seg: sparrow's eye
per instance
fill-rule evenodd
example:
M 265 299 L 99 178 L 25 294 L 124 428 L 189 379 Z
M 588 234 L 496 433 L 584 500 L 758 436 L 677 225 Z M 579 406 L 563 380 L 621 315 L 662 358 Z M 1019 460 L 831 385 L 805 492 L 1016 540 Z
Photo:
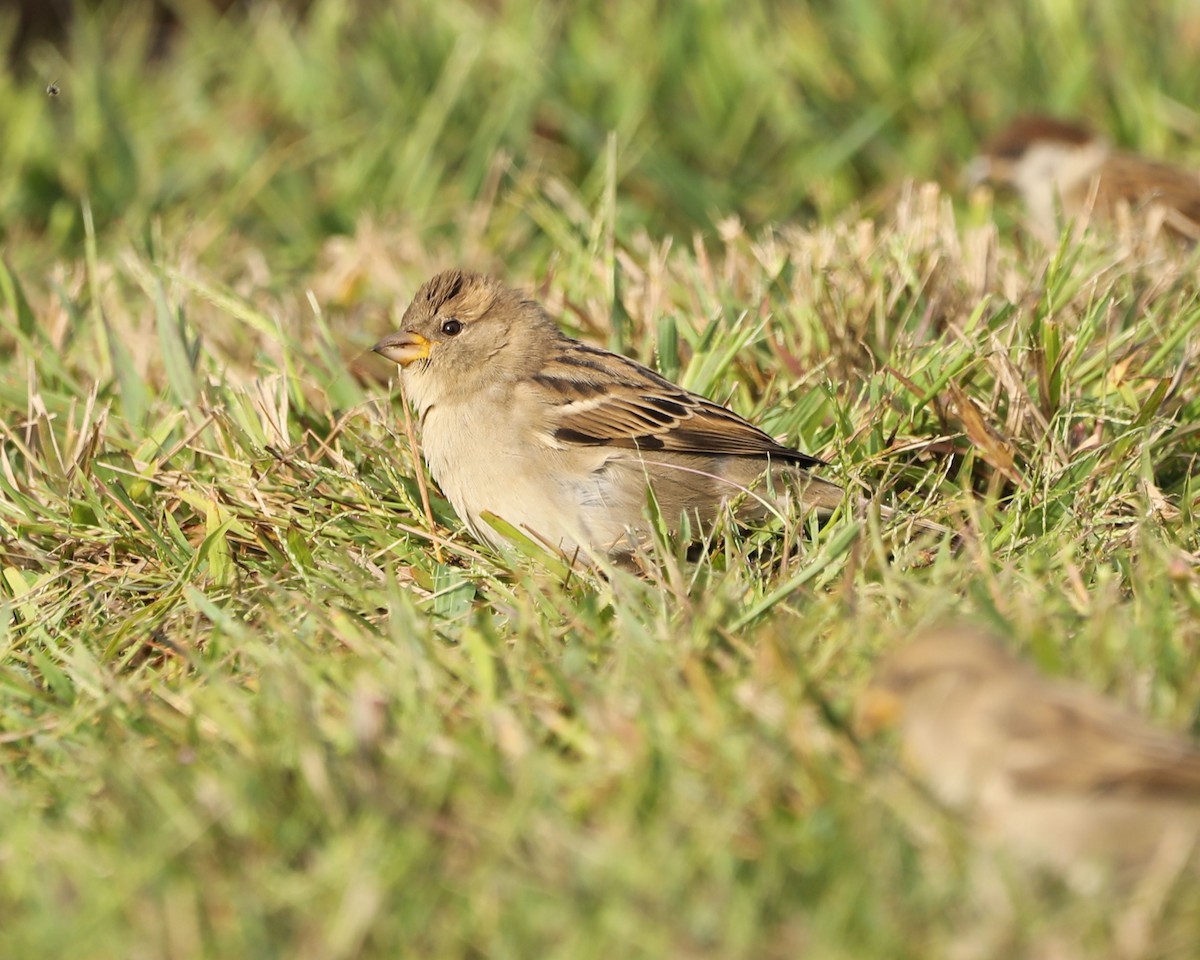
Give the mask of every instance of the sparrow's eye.
M 447 336 L 455 336 L 460 333 L 463 328 L 462 322 L 456 319 L 451 318 L 444 321 L 441 326 L 441 332 Z

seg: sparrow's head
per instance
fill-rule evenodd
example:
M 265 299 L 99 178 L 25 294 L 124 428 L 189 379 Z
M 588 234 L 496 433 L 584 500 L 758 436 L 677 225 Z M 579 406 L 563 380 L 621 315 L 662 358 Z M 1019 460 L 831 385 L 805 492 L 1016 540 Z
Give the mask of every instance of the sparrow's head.
M 965 177 L 969 189 L 984 183 L 1020 189 L 1038 179 L 1051 183 L 1061 181 L 1063 169 L 1073 165 L 1084 152 L 1105 142 L 1083 126 L 1044 116 L 1029 116 L 1016 119 L 984 144 L 982 151 L 967 165 Z
M 403 315 L 399 331 L 384 338 L 372 350 L 402 367 L 405 383 L 426 395 L 468 394 L 485 388 L 488 384 L 520 377 L 536 366 L 548 340 L 558 335 L 558 327 L 539 305 L 493 278 L 453 269 L 436 275 L 420 288 Z
M 976 628 L 959 626 L 942 628 L 926 633 L 884 657 L 859 703 L 859 728 L 866 734 L 903 724 L 915 710 L 939 711 L 948 698 L 968 695 L 991 678 L 1017 666 L 1017 661 L 989 635 Z

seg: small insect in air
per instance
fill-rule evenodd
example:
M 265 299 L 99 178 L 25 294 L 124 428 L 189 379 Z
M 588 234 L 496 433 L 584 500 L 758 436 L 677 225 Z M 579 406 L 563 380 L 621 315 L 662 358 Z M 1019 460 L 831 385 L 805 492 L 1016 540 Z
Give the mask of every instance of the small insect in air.
M 53 81 L 46 88 L 46 94 L 50 97 L 57 97 L 61 91 L 57 81 Z

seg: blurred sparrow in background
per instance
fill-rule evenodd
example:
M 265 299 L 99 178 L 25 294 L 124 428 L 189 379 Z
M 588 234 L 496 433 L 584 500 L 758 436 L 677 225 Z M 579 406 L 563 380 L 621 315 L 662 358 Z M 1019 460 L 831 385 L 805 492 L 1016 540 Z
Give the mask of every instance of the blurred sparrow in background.
M 980 155 L 969 163 L 965 176 L 970 188 L 985 182 L 1013 189 L 1022 197 L 1033 231 L 1051 244 L 1059 237 L 1058 210 L 1071 220 L 1085 217 L 1094 211 L 1100 219 L 1111 220 L 1123 204 L 1135 211 L 1146 211 L 1151 228 L 1163 227 L 1175 235 L 1192 241 L 1200 239 L 1200 175 L 1114 148 L 1108 140 L 1081 126 L 1042 116 L 1018 118 L 985 144 Z
M 866 733 L 888 726 L 898 727 L 905 762 L 942 802 L 965 812 L 985 837 L 1023 860 L 1050 867 L 1078 887 L 1089 890 L 1103 877 L 1136 879 L 1153 870 L 1175 874 L 1193 852 L 1200 833 L 1200 748 L 1185 738 L 1158 730 L 1116 703 L 1079 684 L 1045 678 L 976 629 L 962 627 L 931 632 L 885 657 L 860 703 L 859 726 Z
M 738 516 L 749 519 L 795 504 L 827 514 L 841 502 L 843 489 L 808 472 L 823 462 L 782 444 L 725 407 L 679 387 L 632 360 L 567 337 L 538 303 L 490 278 L 454 270 L 437 275 L 422 286 L 403 316 L 400 331 L 380 341 L 373 350 L 400 365 L 403 390 L 419 416 L 424 456 L 437 483 L 476 538 L 500 545 L 505 540 L 485 519 L 490 513 L 568 556 L 627 555 L 646 530 L 647 487 L 652 488 L 664 518 L 674 524 L 685 512 L 702 521 L 711 520 L 727 501 L 737 501 Z

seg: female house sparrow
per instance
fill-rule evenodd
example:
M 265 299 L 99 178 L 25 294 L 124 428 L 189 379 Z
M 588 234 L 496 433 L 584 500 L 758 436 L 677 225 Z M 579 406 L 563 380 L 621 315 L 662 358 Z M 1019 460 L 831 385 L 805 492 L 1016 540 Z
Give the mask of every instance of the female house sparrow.
M 1200 836 L 1200 748 L 1184 738 L 1160 731 L 1108 699 L 1078 684 L 1047 679 L 976 630 L 958 627 L 929 633 L 884 658 L 860 703 L 861 726 L 869 731 L 893 724 L 899 728 L 905 760 L 943 802 L 967 812 L 989 840 L 1001 842 L 1025 859 L 1050 867 L 1083 888 L 1113 869 L 1118 877 L 1138 876 L 1154 866 L 1185 861 Z
M 1017 119 L 984 145 L 983 152 L 968 165 L 965 176 L 970 187 L 985 182 L 1012 188 L 1021 196 L 1034 230 L 1052 243 L 1058 236 L 1057 207 L 1070 219 L 1095 211 L 1100 218 L 1112 219 L 1121 203 L 1134 209 L 1151 208 L 1170 232 L 1185 239 L 1200 240 L 1200 175 L 1115 149 L 1110 142 L 1083 127 L 1046 117 L 1035 116 Z
M 484 518 L 490 512 L 568 556 L 628 553 L 645 526 L 646 489 L 651 487 L 664 517 L 673 522 L 685 512 L 711 520 L 726 501 L 744 498 L 738 514 L 751 519 L 796 498 L 804 507 L 830 512 L 841 502 L 842 489 L 807 472 L 823 462 L 780 443 L 732 411 L 676 385 L 630 359 L 567 337 L 540 305 L 494 279 L 455 270 L 437 275 L 420 288 L 402 318 L 402 329 L 379 342 L 374 351 L 400 365 L 403 390 L 419 414 L 425 458 L 436 481 L 476 538 L 500 545 L 504 540 Z

